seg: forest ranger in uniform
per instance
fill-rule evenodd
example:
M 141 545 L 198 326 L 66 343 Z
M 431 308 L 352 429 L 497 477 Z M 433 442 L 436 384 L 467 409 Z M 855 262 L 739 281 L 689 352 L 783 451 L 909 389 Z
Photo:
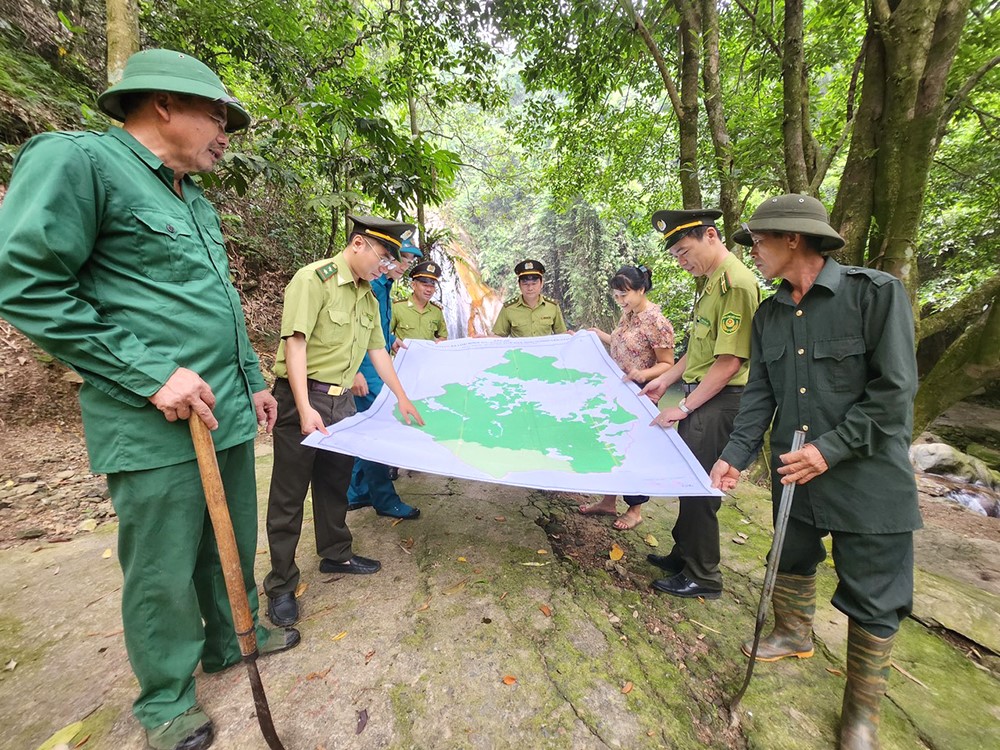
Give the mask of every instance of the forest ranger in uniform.
M 311 485 L 317 551 L 321 558 L 321 573 L 372 574 L 381 568 L 380 562 L 352 553 L 352 536 L 346 524 L 348 490 L 354 461 L 350 456 L 301 445 L 302 437 L 318 430 L 327 435 L 326 426 L 356 413 L 351 387 L 366 350 L 378 374 L 398 400 L 399 409 L 409 425 L 411 417 L 424 424 L 402 388 L 392 366 L 381 329 L 378 305 L 369 284 L 397 263 L 402 241 L 413 233 L 415 226 L 370 216 L 350 216 L 354 224 L 346 249 L 334 258 L 318 261 L 301 268 L 286 287 L 279 346 L 274 369 L 277 379 L 273 391 L 278 404 L 278 419 L 274 431 L 274 462 L 268 503 L 267 528 L 272 567 L 263 584 L 269 599 L 268 615 L 273 622 L 292 623 L 299 617 L 295 593 L 301 575 L 294 559 L 301 529 L 305 496 Z
M 663 234 L 666 249 L 691 276 L 707 278 L 695 301 L 692 326 L 685 355 L 671 368 L 645 386 L 641 392 L 658 401 L 668 387 L 680 380 L 686 395 L 677 406 L 664 409 L 653 422 L 665 428 L 676 423 L 679 434 L 706 471 L 710 470 L 727 442 L 747 378 L 750 349 L 750 322 L 759 302 L 759 290 L 754 275 L 724 245 L 714 223 L 721 211 L 697 209 L 656 212 L 651 219 L 655 228 Z M 717 513 L 722 501 L 715 497 L 681 497 L 679 514 L 672 532 L 675 546 L 667 556 L 648 555 L 650 562 L 666 571 L 669 577 L 653 581 L 653 589 L 679 597 L 719 598 L 723 587 L 720 562 L 720 545 Z
M 348 494 L 348 510 L 355 510 L 366 507 L 374 507 L 379 515 L 405 519 L 414 519 L 420 516 L 420 511 L 401 500 L 392 483 L 391 468 L 386 465 L 356 457 Z M 387 270 L 386 274 L 371 282 L 372 292 L 379 304 L 380 320 L 387 351 L 392 351 L 396 339 L 389 330 L 392 314 L 391 290 L 394 282 L 399 280 L 416 258 L 422 257 L 422 252 L 410 238 L 405 238 L 400 249 L 400 262 L 396 267 Z M 363 412 L 371 407 L 384 385 L 366 352 L 352 387 L 357 412 Z
M 391 333 L 402 340 L 411 339 L 439 341 L 447 340 L 448 333 L 441 306 L 431 300 L 436 291 L 441 274 L 441 267 L 433 261 L 429 260 L 418 263 L 411 271 L 410 275 L 413 291 L 407 299 L 396 301 L 392 307 Z
M 566 333 L 567 329 L 561 310 L 554 301 L 542 295 L 542 281 L 545 270 L 544 264 L 536 260 L 526 259 L 517 264 L 514 269 L 520 289 L 520 295 L 506 303 L 502 309 L 493 327 L 493 334 L 497 336 L 528 337 Z
M 129 57 L 121 81 L 98 97 L 99 109 L 124 125 L 101 133 L 47 133 L 31 139 L 19 153 L 0 219 L 0 313 L 29 338 L 82 375 L 80 402 L 92 472 L 105 473 L 119 523 L 118 554 L 124 577 L 121 599 L 125 646 L 140 689 L 132 708 L 154 750 L 199 750 L 213 743 L 214 724 L 196 703 L 194 671 L 200 659 L 204 672 L 217 672 L 242 660 L 187 420 L 196 417 L 211 428 L 261 654 L 282 651 L 300 642 L 296 629 L 267 630 L 257 623 L 258 596 L 253 572 L 257 541 L 257 499 L 253 448 L 259 422 L 271 429 L 277 412 L 248 337 L 239 296 L 229 280 L 229 268 L 219 216 L 189 174 L 211 171 L 228 147 L 229 133 L 248 127 L 251 118 L 210 69 L 190 55 L 153 48 Z
M 829 254 L 845 242 L 829 224 L 825 207 L 812 196 L 785 195 L 765 201 L 733 239 L 751 247 L 751 256 L 765 279 L 783 279 L 776 293 L 762 304 L 752 324 L 753 346 L 749 380 L 729 442 L 711 473 L 713 485 L 729 491 L 758 453 L 769 426 L 772 456 L 779 457 L 772 472 L 772 497 L 776 513 L 783 485 L 796 484 L 773 597 L 775 629 L 759 643 L 758 661 L 811 657 L 817 566 L 827 557 L 822 538 L 830 533 L 838 584 L 831 602 L 848 617 L 847 678 L 841 718 L 840 747 L 844 750 L 878 749 L 880 702 L 886 688 L 893 642 L 901 620 L 911 612 L 913 589 L 913 531 L 921 527 L 915 479 L 908 455 L 912 434 L 912 408 L 917 386 L 912 308 L 901 281 L 879 270 L 839 265 Z M 789 452 L 795 430 L 805 431 L 808 443 L 797 452 Z M 752 643 L 742 647 L 749 656 Z

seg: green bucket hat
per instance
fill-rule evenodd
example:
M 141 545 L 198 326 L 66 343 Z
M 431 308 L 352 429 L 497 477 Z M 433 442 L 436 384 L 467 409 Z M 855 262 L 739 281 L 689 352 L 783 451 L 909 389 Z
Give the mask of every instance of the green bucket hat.
M 198 96 L 210 100 L 224 103 L 227 108 L 227 132 L 234 132 L 248 127 L 251 121 L 250 117 L 239 101 L 230 94 L 217 75 L 206 65 L 192 56 L 166 49 L 149 49 L 134 54 L 127 60 L 122 79 L 99 96 L 97 103 L 100 110 L 114 119 L 122 121 L 126 118 L 121 108 L 120 95 L 129 92 L 160 91 Z
M 770 232 L 791 232 L 814 236 L 820 238 L 820 250 L 825 253 L 841 248 L 845 245 L 845 240 L 830 226 L 826 209 L 820 201 L 810 196 L 797 194 L 788 194 L 768 199 L 757 208 L 751 217 L 733 236 L 734 241 L 742 245 L 752 246 L 751 231 Z

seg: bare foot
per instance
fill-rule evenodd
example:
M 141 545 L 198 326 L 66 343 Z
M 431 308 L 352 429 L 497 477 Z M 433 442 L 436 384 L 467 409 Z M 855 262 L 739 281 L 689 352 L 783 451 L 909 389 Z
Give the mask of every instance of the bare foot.
M 641 513 L 637 507 L 633 507 L 617 518 L 613 525 L 614 528 L 620 530 L 629 530 L 633 529 L 642 522 Z
M 606 495 L 598 502 L 587 505 L 580 505 L 578 508 L 580 513 L 586 515 L 617 515 L 616 505 L 617 499 L 615 496 L 610 496 Z

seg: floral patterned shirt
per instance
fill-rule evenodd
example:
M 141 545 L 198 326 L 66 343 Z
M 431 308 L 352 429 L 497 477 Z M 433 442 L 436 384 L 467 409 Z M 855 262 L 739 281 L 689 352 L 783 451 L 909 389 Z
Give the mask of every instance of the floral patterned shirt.
M 674 331 L 671 323 L 662 313 L 657 305 L 650 303 L 640 313 L 623 312 L 617 327 L 612 331 L 610 351 L 612 357 L 626 374 L 634 369 L 647 369 L 657 363 L 655 349 L 674 349 Z

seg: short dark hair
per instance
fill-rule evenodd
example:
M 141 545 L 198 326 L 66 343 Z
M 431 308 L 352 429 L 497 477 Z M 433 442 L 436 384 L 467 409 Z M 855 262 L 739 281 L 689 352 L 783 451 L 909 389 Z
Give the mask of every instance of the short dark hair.
M 126 118 L 139 109 L 153 96 L 155 92 L 149 91 L 129 91 L 122 93 L 119 97 L 120 108 L 125 118 Z
M 644 266 L 624 266 L 610 279 L 610 284 L 611 288 L 617 291 L 629 291 L 633 290 L 647 292 L 653 288 L 652 275 L 650 270 Z

